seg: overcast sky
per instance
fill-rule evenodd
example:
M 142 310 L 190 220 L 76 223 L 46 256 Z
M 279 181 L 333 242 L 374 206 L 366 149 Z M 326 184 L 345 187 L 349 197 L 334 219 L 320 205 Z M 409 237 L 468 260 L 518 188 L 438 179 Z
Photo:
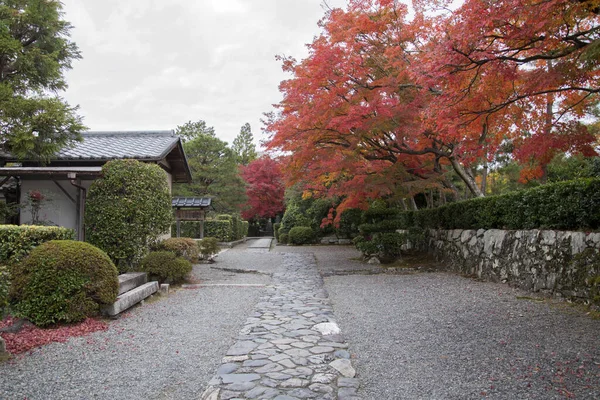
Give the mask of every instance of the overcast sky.
M 81 50 L 83 59 L 75 62 L 72 70 L 66 74 L 69 87 L 63 97 L 72 105 L 80 105 L 80 113 L 90 130 L 153 130 L 172 129 L 188 121 L 203 120 L 215 129 L 218 136 L 231 144 L 243 124 L 249 122 L 256 140 L 261 139 L 261 114 L 272 110 L 272 104 L 280 101 L 279 82 L 289 77 L 283 73 L 275 55 L 290 55 L 300 60 L 307 55 L 306 46 L 320 32 L 316 22 L 325 15 L 321 0 L 63 0 L 65 17 L 74 27 L 70 35 Z M 343 7 L 346 0 L 326 0 L 331 7 Z

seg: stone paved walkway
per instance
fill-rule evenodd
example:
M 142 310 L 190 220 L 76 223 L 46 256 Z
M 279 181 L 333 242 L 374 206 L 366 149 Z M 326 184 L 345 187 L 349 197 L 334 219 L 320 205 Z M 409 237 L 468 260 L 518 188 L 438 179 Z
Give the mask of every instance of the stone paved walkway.
M 334 319 L 332 308 L 321 278 L 316 268 L 314 256 L 307 254 L 285 254 L 282 269 L 273 275 L 273 285 L 267 289 L 267 293 L 256 306 L 254 313 L 248 318 L 235 343 L 228 351 L 215 376 L 202 396 L 202 400 L 254 399 L 274 399 L 278 400 L 295 399 L 358 399 L 357 392 L 359 382 L 352 367 L 348 347 Z

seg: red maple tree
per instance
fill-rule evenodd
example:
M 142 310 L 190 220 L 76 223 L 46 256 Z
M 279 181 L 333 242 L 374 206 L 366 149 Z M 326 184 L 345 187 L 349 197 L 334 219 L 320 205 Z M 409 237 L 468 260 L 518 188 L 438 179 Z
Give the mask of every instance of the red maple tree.
M 468 0 L 452 12 L 445 0 L 414 1 L 414 13 L 410 14 L 407 6 L 391 0 L 351 0 L 346 10 L 332 9 L 321 22 L 322 34 L 309 45 L 309 57 L 299 62 L 291 58 L 282 58 L 283 68 L 294 76 L 279 85 L 284 97 L 267 119 L 266 129 L 271 135 L 268 146 L 291 154 L 284 169 L 290 183 L 304 182 L 307 189 L 317 195 L 344 197 L 339 210 L 352 206 L 365 206 L 365 199 L 394 194 L 403 196 L 427 186 L 451 187 L 443 172 L 451 167 L 475 196 L 483 195 L 469 168 L 479 162 L 492 161 L 501 145 L 510 141 L 517 159 L 539 168 L 557 151 L 593 152 L 593 139 L 578 121 L 596 104 L 599 87 L 597 44 L 599 39 L 598 1 L 549 0 L 541 2 L 525 0 Z
M 269 218 L 274 217 L 284 211 L 284 194 L 285 188 L 282 173 L 278 162 L 267 156 L 264 156 L 251 162 L 246 166 L 240 167 L 242 177 L 247 184 L 246 193 L 248 200 L 242 212 L 243 219 Z

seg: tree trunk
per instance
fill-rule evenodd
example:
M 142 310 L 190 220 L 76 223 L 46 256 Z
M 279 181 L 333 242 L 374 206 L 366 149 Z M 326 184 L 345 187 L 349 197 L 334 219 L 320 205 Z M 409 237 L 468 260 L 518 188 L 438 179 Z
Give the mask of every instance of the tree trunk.
M 418 208 L 414 199 L 414 196 L 411 196 L 410 199 L 410 203 L 413 211 L 414 209 L 414 211 L 418 210 Z
M 488 165 L 487 160 L 484 160 L 482 175 L 481 190 L 484 196 L 485 195 L 487 191 L 487 185 L 488 169 Z
M 443 182 L 444 186 L 447 188 L 452 190 L 454 196 L 454 200 L 457 201 L 462 200 L 462 197 L 457 187 L 453 184 L 451 180 L 450 180 L 446 177 L 444 177 Z
M 403 208 L 404 211 L 408 211 L 408 207 L 406 201 L 406 199 L 404 198 L 402 198 L 401 201 Z
M 474 178 L 471 176 L 454 156 L 450 156 L 449 159 L 452 165 L 454 170 L 457 174 L 463 181 L 466 185 L 470 192 L 476 197 L 485 197 L 476 183 Z

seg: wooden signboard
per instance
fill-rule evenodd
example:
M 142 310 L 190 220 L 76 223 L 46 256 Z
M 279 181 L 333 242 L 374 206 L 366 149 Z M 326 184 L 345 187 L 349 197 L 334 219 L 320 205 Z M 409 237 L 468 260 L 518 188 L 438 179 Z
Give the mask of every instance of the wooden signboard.
M 199 221 L 204 220 L 204 210 L 182 210 L 178 209 L 177 211 L 176 209 L 176 219 L 182 221 Z

